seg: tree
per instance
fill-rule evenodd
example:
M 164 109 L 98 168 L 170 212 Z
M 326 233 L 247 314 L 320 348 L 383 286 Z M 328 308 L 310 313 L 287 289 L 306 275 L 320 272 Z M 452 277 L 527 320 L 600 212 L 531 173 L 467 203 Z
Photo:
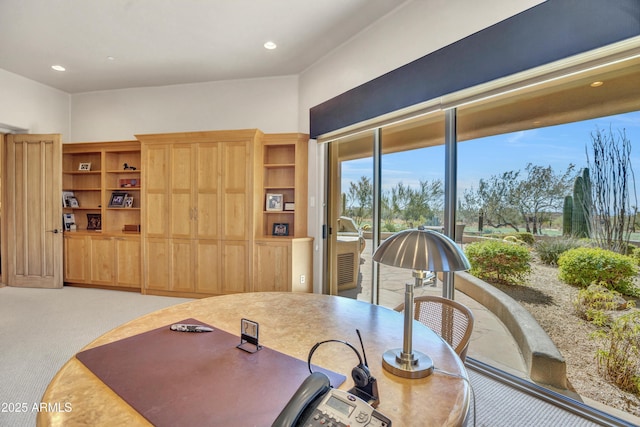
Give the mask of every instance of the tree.
M 420 180 L 417 188 L 406 186 L 401 182 L 391 189 L 390 200 L 392 209 L 397 216 L 406 222 L 409 227 L 412 228 L 428 220 L 433 220 L 442 209 L 444 192 L 442 180 L 424 181 Z
M 561 210 L 565 196 L 571 187 L 574 177 L 574 165 L 570 164 L 565 172 L 561 174 L 556 174 L 551 167 L 536 166 L 530 163 L 525 167 L 526 177 L 518 181 L 510 198 L 517 208 L 528 232 L 539 235 L 541 225 L 548 217 L 550 212 Z
M 362 227 L 364 218 L 370 218 L 372 213 L 373 193 L 373 187 L 370 177 L 362 176 L 358 182 L 351 182 L 346 196 L 346 200 L 344 214 L 354 219 L 358 227 Z
M 489 226 L 496 228 L 505 227 L 510 227 L 519 232 L 517 224 L 520 214 L 518 210 L 513 203 L 513 197 L 518 181 L 519 172 L 514 171 L 510 171 L 497 175 L 493 175 L 488 180 L 480 179 L 477 191 L 472 188 L 464 191 L 462 204 L 463 210 L 468 214 L 471 212 L 482 214 L 484 223 Z
M 619 131 L 617 135 L 611 130 L 606 134 L 598 129 L 591 134 L 592 143 L 593 161 L 591 161 L 587 150 L 587 160 L 589 164 L 591 187 L 591 217 L 589 223 L 591 237 L 599 247 L 621 253 L 626 252 L 637 213 L 637 196 L 635 184 L 635 178 L 631 162 L 631 141 L 627 139 L 625 130 Z

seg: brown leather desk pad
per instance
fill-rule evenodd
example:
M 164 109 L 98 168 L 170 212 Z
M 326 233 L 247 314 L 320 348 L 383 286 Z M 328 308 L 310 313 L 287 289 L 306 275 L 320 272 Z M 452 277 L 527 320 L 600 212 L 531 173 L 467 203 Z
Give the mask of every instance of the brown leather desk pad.
M 76 357 L 119 396 L 155 426 L 270 426 L 309 373 L 306 362 L 265 347 L 253 354 L 235 348 L 241 342 L 239 337 L 213 327 L 215 331 L 196 333 L 171 331 L 167 326 L 77 353 Z M 314 371 L 322 371 L 328 375 L 335 388 L 347 379 L 342 375 L 314 366 Z M 207 325 L 194 319 L 186 319 L 178 323 Z

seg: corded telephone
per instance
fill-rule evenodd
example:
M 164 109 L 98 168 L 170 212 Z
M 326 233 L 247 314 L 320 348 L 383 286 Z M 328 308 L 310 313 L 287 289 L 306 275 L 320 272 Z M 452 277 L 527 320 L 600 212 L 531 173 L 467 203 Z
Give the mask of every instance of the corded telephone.
M 325 426 L 344 427 L 348 426 L 385 427 L 391 427 L 391 422 L 388 418 L 381 414 L 366 402 L 358 397 L 346 391 L 331 388 L 329 379 L 324 373 L 314 372 L 303 382 L 286 406 L 272 425 L 272 427 L 304 427 Z

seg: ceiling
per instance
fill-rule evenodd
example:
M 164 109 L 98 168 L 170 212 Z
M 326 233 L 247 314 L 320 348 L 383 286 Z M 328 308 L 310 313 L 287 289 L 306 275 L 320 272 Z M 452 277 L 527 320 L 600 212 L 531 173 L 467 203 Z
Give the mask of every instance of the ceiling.
M 405 0 L 109 0 L 0 0 L 0 68 L 69 93 L 252 78 L 298 74 L 378 20 L 403 4 Z M 262 45 L 269 40 L 278 44 L 277 50 L 267 50 Z M 61 72 L 52 70 L 51 65 L 63 65 L 67 71 Z

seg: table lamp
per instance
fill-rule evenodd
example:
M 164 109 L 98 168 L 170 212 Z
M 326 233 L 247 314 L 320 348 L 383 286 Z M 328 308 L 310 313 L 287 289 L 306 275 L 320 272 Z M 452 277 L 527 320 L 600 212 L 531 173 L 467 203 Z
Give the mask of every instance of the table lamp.
M 415 283 L 407 283 L 405 287 L 404 322 L 403 348 L 388 350 L 383 355 L 383 368 L 395 375 L 406 378 L 422 378 L 431 374 L 433 370 L 433 361 L 428 355 L 412 350 L 412 327 L 414 315 L 414 285 L 420 285 L 425 275 L 425 271 L 440 272 L 463 271 L 471 268 L 469 261 L 455 242 L 443 234 L 432 230 L 420 229 L 412 229 L 399 232 L 386 239 L 375 251 L 373 255 L 373 260 L 380 263 L 401 268 L 412 269 Z

